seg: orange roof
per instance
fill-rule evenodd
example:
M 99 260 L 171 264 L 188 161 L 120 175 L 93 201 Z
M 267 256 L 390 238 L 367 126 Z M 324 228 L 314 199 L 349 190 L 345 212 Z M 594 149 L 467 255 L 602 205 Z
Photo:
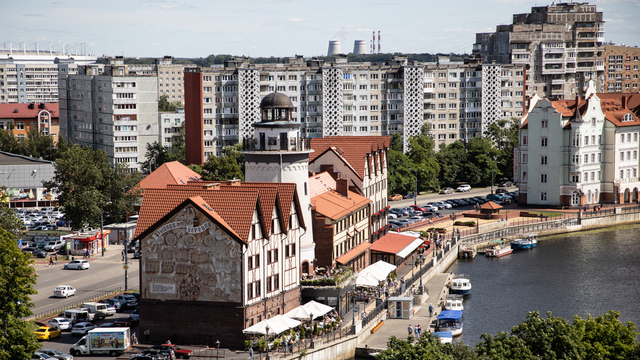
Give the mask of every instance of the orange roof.
M 370 203 L 371 200 L 356 193 L 348 190 L 348 197 L 346 197 L 336 191 L 328 191 L 311 198 L 311 203 L 315 208 L 317 212 L 333 220 L 337 220 L 350 213 L 357 210 Z
M 310 177 L 309 178 L 309 193 L 311 198 L 312 198 L 325 192 L 336 189 L 336 180 L 327 172 L 323 172 Z
M 156 188 L 165 188 L 170 184 L 187 184 L 188 181 L 196 181 L 200 180 L 200 176 L 195 172 L 184 165 L 177 161 L 164 163 L 141 181 L 140 184 L 141 189 Z
M 50 112 L 53 118 L 59 118 L 59 103 L 44 103 L 44 109 L 39 108 L 40 104 L 17 103 L 15 104 L 0 104 L 0 119 L 10 119 L 33 118 L 35 119 L 40 111 L 46 110 Z M 28 108 L 33 105 L 33 109 Z
M 368 242 L 362 242 L 362 243 L 336 259 L 336 262 L 344 265 L 358 256 L 371 247 L 374 244 L 372 244 Z
M 411 243 L 418 238 L 410 235 L 406 235 L 399 233 L 390 232 L 373 243 L 370 250 L 381 252 L 393 254 L 397 254 L 411 244 Z
M 207 214 L 219 224 L 230 232 L 239 239 L 241 239 L 240 237 L 226 221 L 216 212 L 211 208 L 201 196 L 195 196 L 188 199 L 197 207 L 203 212 Z
M 360 179 L 364 178 L 365 165 L 369 162 L 369 167 L 373 172 L 377 163 L 382 161 L 379 152 L 390 148 L 390 137 L 386 136 L 336 136 L 332 137 L 312 138 L 310 142 L 310 146 L 314 151 L 310 156 L 310 164 L 327 152 L 331 150 L 335 152 L 351 166 Z
M 489 201 L 481 205 L 481 209 L 488 209 L 495 210 L 500 209 L 503 207 L 497 204 L 492 201 Z
M 216 212 L 242 240 L 247 242 L 249 235 L 254 212 L 259 205 L 259 195 L 257 191 L 245 192 L 217 190 L 189 189 L 186 185 L 184 189 L 162 189 L 148 188 L 144 193 L 137 224 L 134 234 L 134 238 L 141 236 L 149 229 L 189 198 L 200 196 L 211 209 Z
M 640 124 L 640 94 L 626 93 L 600 93 L 596 95 L 601 99 L 601 106 L 606 119 L 616 126 L 632 126 Z M 626 114 L 631 114 L 632 121 L 623 121 Z

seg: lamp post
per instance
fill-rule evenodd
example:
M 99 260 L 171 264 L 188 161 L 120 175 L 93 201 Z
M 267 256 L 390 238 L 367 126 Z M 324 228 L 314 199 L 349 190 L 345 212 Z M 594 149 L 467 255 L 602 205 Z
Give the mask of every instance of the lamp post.
M 266 359 L 268 360 L 269 358 L 269 353 L 268 336 L 270 328 L 267 324 L 265 328 L 266 332 L 265 335 Z
M 216 345 L 216 359 L 219 359 L 219 349 L 220 343 L 218 339 L 215 343 Z
M 102 255 L 104 258 L 105 248 L 105 243 L 103 225 L 103 203 L 101 199 L 100 208 L 100 227 L 102 246 Z

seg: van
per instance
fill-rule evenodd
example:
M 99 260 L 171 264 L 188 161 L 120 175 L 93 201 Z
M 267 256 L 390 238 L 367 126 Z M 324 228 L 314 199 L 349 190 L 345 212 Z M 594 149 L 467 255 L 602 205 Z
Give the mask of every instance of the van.
M 89 312 L 94 314 L 94 318 L 99 319 L 103 319 L 107 316 L 108 316 L 107 308 L 107 304 L 103 303 L 93 302 L 88 302 L 83 304 L 82 304 L 81 308 L 87 309 Z
M 74 324 L 77 323 L 90 321 L 94 321 L 95 314 L 90 312 L 86 309 L 70 309 L 63 312 L 58 315 L 67 319 Z

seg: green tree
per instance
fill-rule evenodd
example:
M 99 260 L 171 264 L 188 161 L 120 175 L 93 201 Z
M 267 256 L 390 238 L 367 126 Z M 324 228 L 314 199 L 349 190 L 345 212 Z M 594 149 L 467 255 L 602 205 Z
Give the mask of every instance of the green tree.
M 238 149 L 240 145 L 235 146 L 228 146 L 224 148 L 222 156 L 218 157 L 211 155 L 202 166 L 202 170 L 201 175 L 203 180 L 214 181 L 223 181 L 235 179 L 244 179 L 244 160 L 243 155 Z
M 435 155 L 433 139 L 427 135 L 422 135 L 409 138 L 409 151 L 407 152 L 407 156 L 410 162 L 409 167 L 415 171 L 417 169 L 418 185 L 418 192 L 419 192 L 431 189 L 439 191 L 439 186 L 438 177 L 440 170 L 440 166 Z
M 179 107 L 183 107 L 182 103 L 179 101 L 168 102 L 168 96 L 166 95 L 162 95 L 158 100 L 158 111 L 163 112 L 175 112 L 175 109 Z
M 442 147 L 436 155 L 436 159 L 440 165 L 440 172 L 438 177 L 440 184 L 453 186 L 455 184 L 466 181 L 466 178 L 464 170 L 467 157 L 465 146 L 460 140 L 453 143 Z
M 438 338 L 428 333 L 419 338 L 417 342 L 402 340 L 392 336 L 387 343 L 387 348 L 377 356 L 377 360 L 447 360 L 461 359 L 466 360 L 478 359 L 474 352 L 466 346 L 459 344 L 454 345 L 448 344 L 441 344 Z
M 21 320 L 25 317 L 32 315 L 30 308 L 34 306 L 31 300 L 30 296 L 37 293 L 34 287 L 36 283 L 37 274 L 28 255 L 22 252 L 16 245 L 16 238 L 7 231 L 0 229 L 0 325 L 1 329 L 0 338 L 0 359 L 28 359 L 40 346 L 27 321 Z
M 413 190 L 413 176 L 409 176 L 409 170 L 407 169 L 408 159 L 406 155 L 402 151 L 402 136 L 398 133 L 394 133 L 391 137 L 390 148 L 388 154 L 388 189 L 389 195 L 398 193 L 401 194 L 405 194 Z
M 490 124 L 485 134 L 485 136 L 491 139 L 494 147 L 498 150 L 499 154 L 497 158 L 498 164 L 497 166 L 501 174 L 508 179 L 513 179 L 514 153 L 514 148 L 518 146 L 519 140 L 519 120 L 514 118 L 510 120 L 503 120 Z
M 21 144 L 12 132 L 11 130 L 7 130 L 1 129 L 0 132 L 0 149 L 3 151 L 15 154 L 23 155 L 23 148 Z M 12 126 L 9 127 L 12 128 Z
M 497 159 L 500 153 L 492 146 L 491 139 L 476 137 L 470 140 L 467 144 L 467 161 L 465 165 L 464 173 L 466 174 L 466 181 L 473 185 L 487 186 L 487 185 L 491 184 L 492 169 L 494 173 L 494 178 L 498 178 L 502 174 L 497 167 Z
M 53 137 L 50 135 L 46 135 L 34 128 L 33 128 L 27 133 L 26 140 L 23 145 L 26 147 L 25 151 L 26 155 L 30 156 L 34 158 L 41 158 L 45 160 L 55 160 L 56 150 Z
M 141 178 L 140 173 L 129 174 L 129 170 L 126 164 L 119 163 L 112 167 L 107 154 L 101 150 L 95 151 L 88 147 L 70 144 L 56 161 L 55 166 L 55 174 L 52 180 L 42 182 L 46 188 L 58 194 L 58 202 L 65 210 L 66 219 L 70 221 L 73 228 L 78 229 L 89 225 L 96 227 L 100 224 L 101 212 L 103 208 L 106 223 L 123 221 L 125 215 L 133 210 L 133 205 L 138 199 L 140 191 L 137 185 Z
M 595 359 L 618 360 L 637 358 L 637 353 L 634 355 L 638 348 L 636 341 L 638 335 L 637 326 L 631 322 L 624 324 L 619 320 L 620 313 L 612 310 L 603 315 L 594 317 L 587 315 L 587 319 L 583 319 L 578 316 L 574 317 L 573 325 L 581 335 L 581 339 L 584 349 L 584 359 Z
M 141 163 L 142 172 L 145 174 L 149 174 L 159 167 L 163 164 L 171 161 L 171 154 L 170 150 L 162 145 L 156 141 L 152 143 L 147 143 L 146 146 L 145 158 L 146 160 Z
M 9 195 L 7 187 L 3 185 L 4 186 L 0 186 L 0 228 L 5 230 L 14 236 L 19 237 L 25 229 L 24 223 L 20 220 L 14 210 L 9 207 Z

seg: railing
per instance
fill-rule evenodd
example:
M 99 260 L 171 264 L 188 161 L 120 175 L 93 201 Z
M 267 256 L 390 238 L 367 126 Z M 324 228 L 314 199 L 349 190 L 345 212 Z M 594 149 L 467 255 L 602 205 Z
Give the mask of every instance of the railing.
M 270 349 L 269 354 L 270 358 L 274 354 L 279 354 L 280 357 L 293 356 L 294 354 L 298 355 L 309 349 L 313 349 L 313 345 L 314 341 L 322 340 L 323 345 L 324 344 L 338 340 L 348 336 L 353 335 L 351 327 L 347 327 L 343 328 L 339 328 L 330 332 L 320 335 L 315 338 L 308 338 L 302 339 L 292 344 L 287 344 L 287 346 L 282 345 L 276 349 Z M 253 359 L 266 359 L 267 353 L 266 351 L 264 352 L 254 352 Z
M 544 217 L 541 221 L 537 221 L 520 225 L 512 226 L 497 230 L 465 237 L 462 241 L 463 243 L 472 244 L 493 240 L 525 233 L 562 228 L 579 224 L 579 219 L 576 217 L 566 217 L 558 220 L 552 220 L 546 221 Z
M 58 314 L 65 310 L 78 307 L 84 303 L 91 302 L 95 300 L 104 298 L 116 293 L 121 292 L 122 288 L 118 287 L 118 288 L 111 290 L 101 291 L 97 294 L 74 302 L 70 304 L 63 305 L 50 310 L 34 314 L 34 319 L 41 319 L 50 316 L 54 314 Z

